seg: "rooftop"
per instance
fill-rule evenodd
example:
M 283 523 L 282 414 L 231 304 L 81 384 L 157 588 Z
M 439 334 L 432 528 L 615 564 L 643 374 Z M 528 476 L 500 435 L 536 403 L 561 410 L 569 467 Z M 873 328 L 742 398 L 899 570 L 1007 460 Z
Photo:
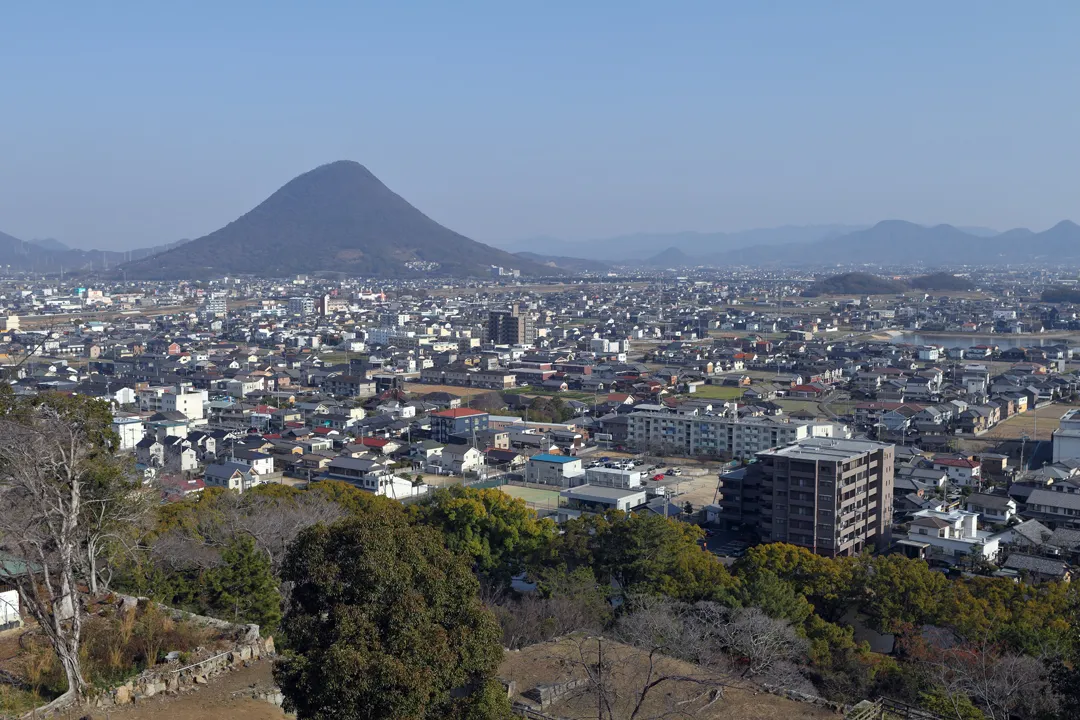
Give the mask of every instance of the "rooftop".
M 563 464 L 579 460 L 579 458 L 575 457 L 556 455 L 545 453 L 541 453 L 531 457 L 530 460 L 535 461 L 556 463 Z
M 450 409 L 433 412 L 431 414 L 432 417 L 439 417 L 456 418 L 480 415 L 488 415 L 485 412 L 468 408 L 457 408 L 455 409 Z
M 890 444 L 866 440 L 828 438 L 806 438 L 784 448 L 759 453 L 760 456 L 771 456 L 820 461 L 833 461 L 851 459 L 869 453 L 894 447 Z

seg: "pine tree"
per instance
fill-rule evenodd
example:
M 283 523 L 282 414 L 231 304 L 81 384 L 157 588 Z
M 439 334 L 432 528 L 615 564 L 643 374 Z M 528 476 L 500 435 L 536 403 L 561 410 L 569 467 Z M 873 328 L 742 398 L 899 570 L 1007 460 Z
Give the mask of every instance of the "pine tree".
M 247 535 L 239 535 L 231 541 L 229 545 L 222 553 L 223 566 L 211 571 L 207 579 L 209 607 L 216 616 L 236 622 L 257 623 L 264 632 L 275 628 L 281 617 L 281 600 L 279 588 L 271 570 L 269 557 L 257 550 L 253 538 Z

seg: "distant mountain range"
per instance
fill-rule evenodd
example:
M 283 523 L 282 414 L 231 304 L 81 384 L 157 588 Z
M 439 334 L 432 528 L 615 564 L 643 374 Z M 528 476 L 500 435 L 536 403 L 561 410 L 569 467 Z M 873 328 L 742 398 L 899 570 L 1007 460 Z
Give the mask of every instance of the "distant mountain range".
M 795 243 L 806 243 L 835 237 L 866 227 L 849 225 L 821 225 L 817 226 L 789 226 L 730 232 L 704 232 L 640 233 L 580 241 L 574 241 L 543 237 L 497 243 L 501 247 L 511 251 L 526 250 L 557 256 L 582 258 L 611 263 L 621 263 L 651 259 L 670 248 L 674 248 L 688 256 L 701 257 L 746 247 Z
M 605 273 L 613 269 L 608 264 L 598 261 L 580 258 L 544 255 L 523 251 L 514 253 L 518 257 L 535 262 L 576 273 Z
M 711 266 L 718 267 L 744 265 L 778 267 L 820 267 L 839 264 L 924 265 L 928 267 L 963 264 L 998 264 L 1049 261 L 1080 260 L 1080 226 L 1070 221 L 1064 221 L 1045 231 L 1037 232 L 1022 228 L 1001 232 L 979 227 L 925 226 L 901 220 L 887 220 L 870 227 L 855 228 L 839 225 L 773 228 L 726 234 L 680 233 L 665 235 L 637 235 L 577 243 L 553 240 L 533 242 L 535 250 L 557 251 L 566 257 L 603 258 L 606 262 L 647 267 Z
M 6 266 L 6 270 L 44 273 L 98 271 L 110 269 L 122 263 L 155 255 L 187 242 L 183 240 L 162 245 L 126 251 L 115 251 L 89 250 L 71 248 L 58 240 L 52 238 L 24 241 L 0 231 L 0 267 Z
M 436 223 L 387 187 L 357 162 L 340 161 L 319 167 L 293 179 L 251 211 L 224 227 L 175 249 L 121 266 L 128 276 L 152 279 L 201 278 L 231 274 L 283 277 L 299 273 L 328 272 L 390 277 L 449 276 L 488 276 L 491 265 L 520 270 L 523 275 L 541 276 L 563 274 L 559 269 L 473 241 Z

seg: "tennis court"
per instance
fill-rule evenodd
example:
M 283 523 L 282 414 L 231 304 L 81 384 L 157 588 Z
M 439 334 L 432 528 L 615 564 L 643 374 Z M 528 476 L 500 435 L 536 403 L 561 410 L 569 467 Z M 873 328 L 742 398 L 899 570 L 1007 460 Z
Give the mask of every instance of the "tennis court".
M 557 508 L 559 505 L 559 492 L 554 490 L 549 490 L 537 488 L 514 485 L 502 485 L 499 489 L 510 496 L 524 500 L 527 504 L 545 507 Z

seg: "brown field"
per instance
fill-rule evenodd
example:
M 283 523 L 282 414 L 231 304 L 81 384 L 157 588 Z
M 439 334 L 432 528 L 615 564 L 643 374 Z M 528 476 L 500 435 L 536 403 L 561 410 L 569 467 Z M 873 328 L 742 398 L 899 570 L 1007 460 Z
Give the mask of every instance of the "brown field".
M 1073 404 L 1055 404 L 1009 418 L 979 437 L 981 439 L 1019 439 L 1025 432 L 1031 440 L 1050 440 L 1052 434 L 1059 426 L 1060 417 L 1070 410 L 1080 406 Z M 1038 416 L 1036 437 L 1036 412 Z
M 668 715 L 669 706 L 684 701 L 701 693 L 701 687 L 687 682 L 669 681 L 647 698 L 642 717 L 694 717 L 709 720 L 821 720 L 841 717 L 827 709 L 767 694 L 750 687 L 731 687 L 726 690 L 724 697 L 711 706 L 703 708 L 700 700 L 681 707 L 682 713 Z M 584 676 L 579 667 L 567 665 L 566 660 L 582 658 L 583 651 L 588 662 L 593 640 L 580 636 L 572 636 L 561 640 L 536 645 L 507 653 L 499 670 L 499 677 L 515 682 L 518 695 L 540 685 L 559 683 Z M 620 696 L 615 702 L 624 702 L 635 688 L 640 686 L 648 661 L 640 651 L 605 639 L 604 644 L 605 663 L 617 684 Z M 558 717 L 595 717 L 597 698 L 595 692 L 586 690 L 564 699 L 544 710 L 546 714 Z M 656 662 L 660 672 L 677 674 L 686 677 L 701 675 L 702 670 L 696 666 L 668 658 L 661 658 Z
M 491 390 L 479 388 L 421 383 L 406 383 L 404 387 L 407 392 L 414 394 L 418 396 L 433 392 L 445 392 L 454 395 L 463 399 L 492 392 Z

